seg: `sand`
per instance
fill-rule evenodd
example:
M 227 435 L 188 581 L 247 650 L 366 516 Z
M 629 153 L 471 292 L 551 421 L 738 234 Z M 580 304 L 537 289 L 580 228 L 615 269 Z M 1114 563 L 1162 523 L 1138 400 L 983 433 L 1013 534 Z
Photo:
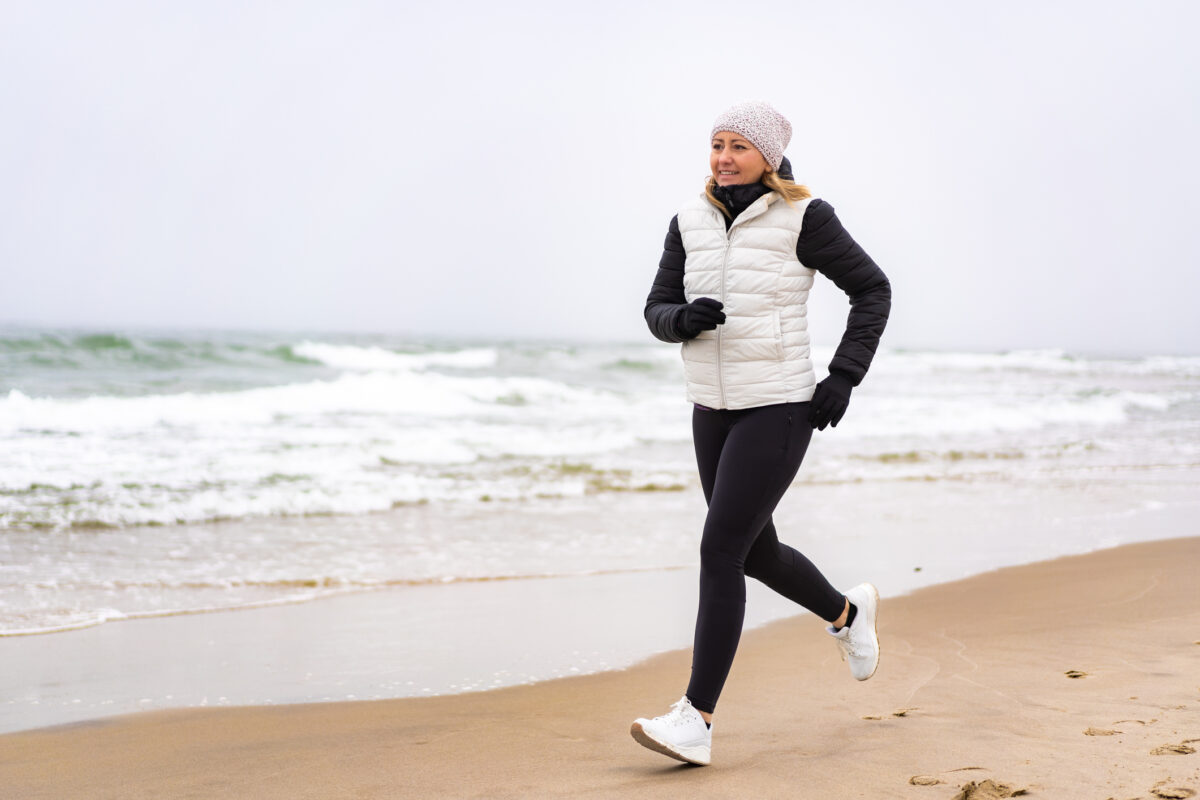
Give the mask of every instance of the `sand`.
M 248 798 L 563 797 L 847 797 L 946 798 L 961 797 L 1146 798 L 1200 795 L 1200 537 L 1139 544 L 994 572 L 884 600 L 879 621 L 883 653 L 878 675 L 864 684 L 852 680 L 818 621 L 808 616 L 784 619 L 746 633 L 715 717 L 712 766 L 685 765 L 640 747 L 627 733 L 633 717 L 663 713 L 685 688 L 691 651 L 665 653 L 626 669 L 462 695 L 382 701 L 157 711 L 0 737 L 0 798 L 244 797 Z

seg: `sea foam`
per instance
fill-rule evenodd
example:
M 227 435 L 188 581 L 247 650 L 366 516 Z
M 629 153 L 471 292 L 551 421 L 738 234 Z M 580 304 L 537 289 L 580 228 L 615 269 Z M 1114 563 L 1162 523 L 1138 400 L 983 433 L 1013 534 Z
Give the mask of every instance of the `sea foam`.
M 481 579 L 506 574 L 558 574 L 637 563 L 648 551 L 677 554 L 687 532 L 665 508 L 700 491 L 690 431 L 694 412 L 686 399 L 678 344 L 420 343 L 399 338 L 226 335 L 209 337 L 38 335 L 0 342 L 0 606 L 12 611 L 0 629 L 79 624 L 84 620 L 262 602 L 303 595 L 306 580 L 329 592 L 398 580 Z M 1090 481 L 1103 470 L 1200 464 L 1200 358 L 1177 356 L 1117 359 L 1085 358 L 1054 350 L 995 353 L 902 352 L 882 349 L 839 426 L 815 433 L 795 482 L 814 485 L 883 485 L 895 481 L 996 481 L 1009 485 L 1046 475 Z M 488 527 L 497 508 L 531 514 L 576 502 L 589 509 L 609 501 L 624 509 L 644 502 L 660 544 L 625 530 L 558 531 L 552 524 Z M 436 524 L 420 522 L 427 508 L 464 521 L 465 536 L 447 543 Z M 814 363 L 822 376 L 835 349 L 814 347 Z M 677 555 L 663 555 L 654 564 L 677 564 Z

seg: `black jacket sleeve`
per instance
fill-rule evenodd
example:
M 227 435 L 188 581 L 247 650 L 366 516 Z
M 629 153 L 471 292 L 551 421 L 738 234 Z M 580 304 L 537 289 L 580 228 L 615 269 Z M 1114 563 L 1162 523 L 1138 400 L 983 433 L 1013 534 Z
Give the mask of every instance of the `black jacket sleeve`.
M 891 303 L 891 287 L 886 275 L 854 240 L 838 219 L 831 204 L 815 198 L 807 208 L 797 246 L 797 256 L 804 266 L 817 270 L 830 279 L 849 296 L 850 306 L 846 329 L 829 365 L 830 371 L 841 373 L 856 386 L 862 381 L 872 360 L 889 316 Z
M 670 222 L 659 267 L 644 308 L 644 316 L 651 332 L 657 338 L 666 342 L 681 342 L 688 338 L 681 333 L 678 326 L 679 319 L 686 302 L 683 285 L 685 254 L 676 216 Z

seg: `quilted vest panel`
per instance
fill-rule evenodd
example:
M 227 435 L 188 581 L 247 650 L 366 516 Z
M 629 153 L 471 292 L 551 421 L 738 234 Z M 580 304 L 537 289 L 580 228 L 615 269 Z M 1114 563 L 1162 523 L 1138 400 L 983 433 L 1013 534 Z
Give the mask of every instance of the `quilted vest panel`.
M 723 302 L 726 322 L 681 344 L 688 401 L 718 409 L 739 409 L 771 404 L 810 401 L 816 382 L 810 355 L 810 341 L 807 328 L 806 303 L 816 272 L 798 261 L 795 250 L 810 197 L 790 206 L 775 192 L 768 193 L 751 204 L 726 230 L 722 214 L 702 195 L 679 210 L 678 224 L 685 253 L 684 291 L 687 302 L 706 296 Z

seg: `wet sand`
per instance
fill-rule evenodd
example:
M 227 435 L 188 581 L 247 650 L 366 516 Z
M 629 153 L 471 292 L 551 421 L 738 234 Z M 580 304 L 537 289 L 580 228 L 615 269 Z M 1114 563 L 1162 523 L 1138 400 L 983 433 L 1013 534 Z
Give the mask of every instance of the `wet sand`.
M 880 622 L 883 656 L 878 674 L 866 684 L 853 681 L 818 621 L 809 616 L 787 618 L 746 633 L 715 718 L 712 767 L 691 767 L 639 747 L 627 733 L 633 716 L 662 714 L 686 686 L 691 651 L 663 653 L 630 668 L 478 693 L 382 701 L 156 711 L 0 737 L 0 796 L 30 798 L 244 797 L 248 798 L 547 797 L 894 797 L 903 798 L 1002 797 L 1022 789 L 1032 797 L 1200 797 L 1200 537 L 1140 544 L 988 573 L 884 601 Z

